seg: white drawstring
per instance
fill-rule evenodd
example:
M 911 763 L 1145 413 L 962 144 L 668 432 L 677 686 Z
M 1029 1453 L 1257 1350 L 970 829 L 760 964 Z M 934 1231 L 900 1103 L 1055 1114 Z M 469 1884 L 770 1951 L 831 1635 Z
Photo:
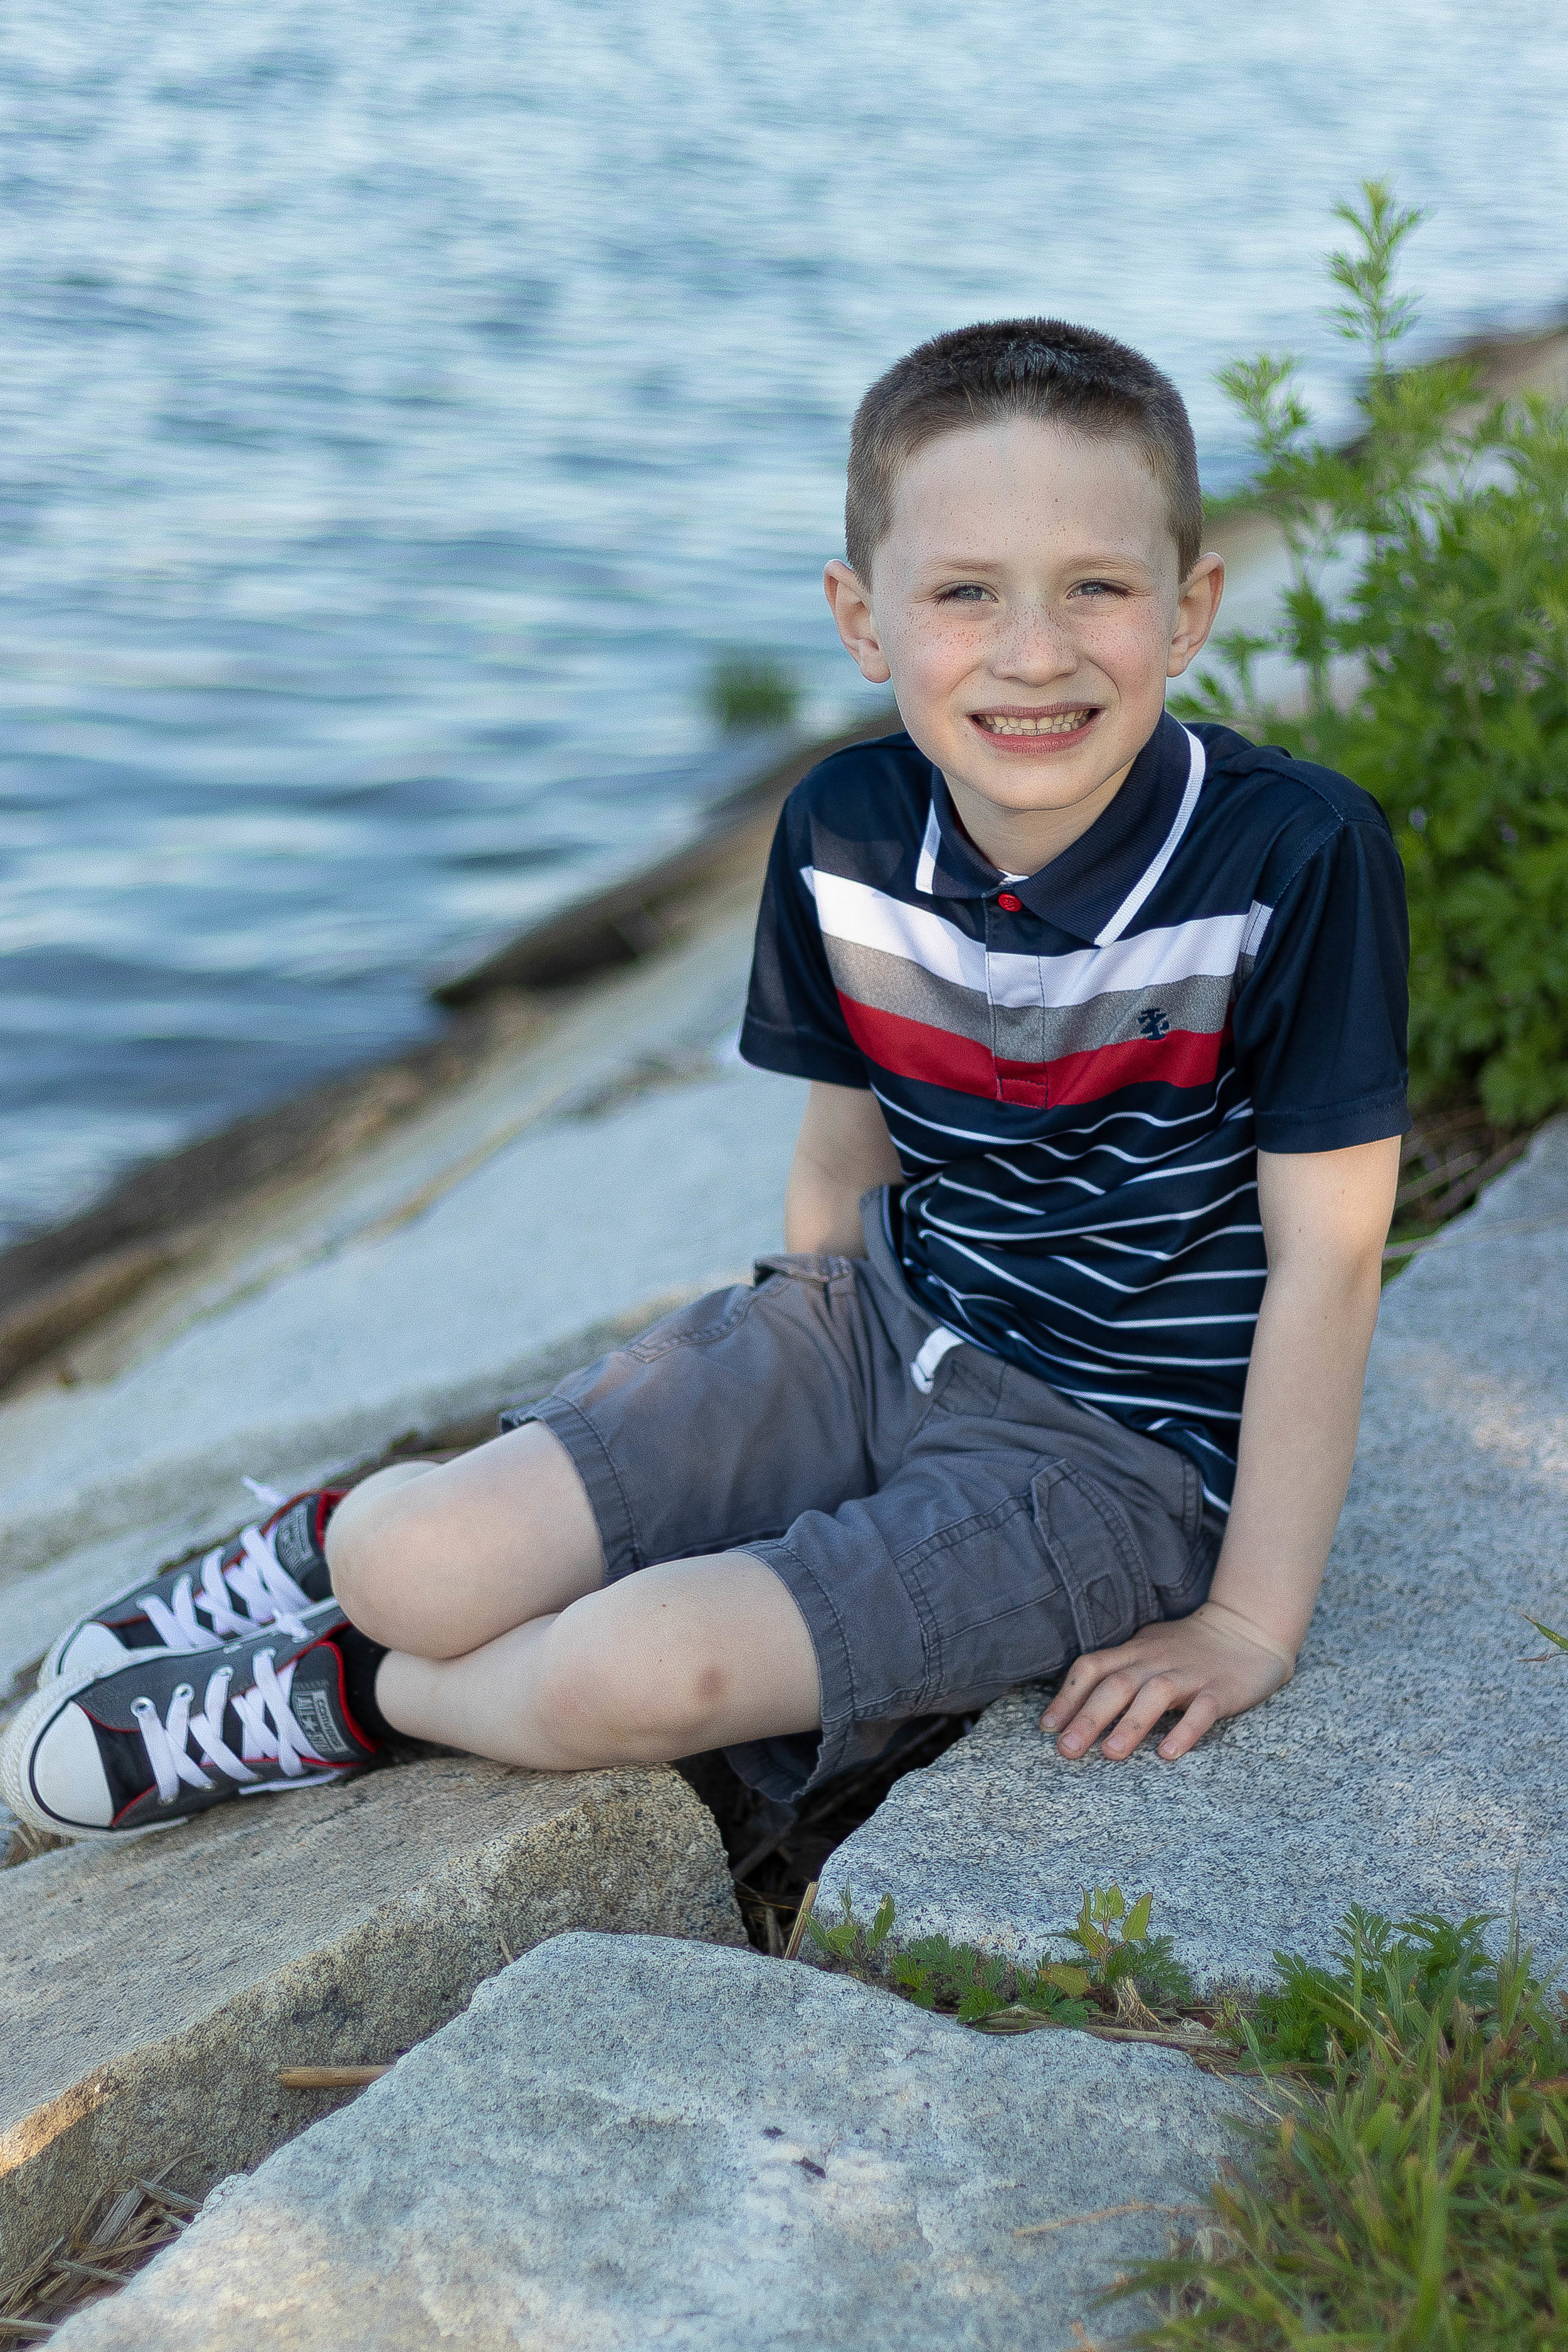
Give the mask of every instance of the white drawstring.
M 132 1700 L 132 1710 L 155 1777 L 161 1802 L 174 1802 L 181 1782 L 208 1791 L 215 1786 L 188 1752 L 188 1738 L 195 1733 L 205 1761 L 241 1786 L 258 1781 L 251 1764 L 275 1761 L 289 1779 L 304 1778 L 306 1762 L 318 1763 L 288 1703 L 295 1666 L 290 1663 L 280 1676 L 275 1670 L 272 1652 L 263 1650 L 254 1658 L 255 1686 L 235 1696 L 233 1705 L 242 1725 L 242 1756 L 237 1755 L 222 1738 L 222 1722 L 234 1668 L 220 1667 L 208 1680 L 203 1714 L 192 1716 L 193 1686 L 183 1683 L 174 1692 L 166 1719 L 160 1721 L 154 1702 L 144 1696 Z M 331 1768 L 319 1777 L 339 1777 Z
M 220 1646 L 226 1639 L 243 1636 L 276 1622 L 296 1639 L 304 1636 L 300 1613 L 311 1606 L 309 1596 L 276 1558 L 274 1538 L 253 1525 L 241 1531 L 241 1558 L 225 1570 L 222 1545 L 207 1554 L 200 1565 L 200 1593 L 195 1591 L 191 1573 L 177 1579 L 171 1605 L 154 1592 L 139 1596 L 139 1603 L 167 1650 L 188 1652 Z M 197 1622 L 198 1607 L 211 1618 L 211 1631 Z M 245 1603 L 244 1612 L 236 1608 L 236 1601 Z
M 931 1331 L 910 1363 L 910 1371 L 913 1383 L 921 1394 L 931 1394 L 936 1370 L 943 1358 L 955 1347 L 963 1343 L 962 1336 L 940 1325 Z

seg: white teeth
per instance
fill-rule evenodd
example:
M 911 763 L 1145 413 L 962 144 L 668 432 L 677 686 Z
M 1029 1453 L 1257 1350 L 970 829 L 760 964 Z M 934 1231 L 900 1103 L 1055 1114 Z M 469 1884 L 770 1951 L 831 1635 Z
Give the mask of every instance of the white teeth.
M 994 734 L 1025 736 L 1057 735 L 1078 730 L 1093 713 L 1084 709 L 1054 715 L 1045 715 L 1034 719 L 1013 716 L 1003 717 L 977 714 L 984 728 Z

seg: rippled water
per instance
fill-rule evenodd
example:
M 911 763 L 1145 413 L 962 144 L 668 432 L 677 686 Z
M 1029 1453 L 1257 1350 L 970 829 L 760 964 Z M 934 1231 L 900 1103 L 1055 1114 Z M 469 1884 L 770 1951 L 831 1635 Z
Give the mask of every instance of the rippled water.
M 30 0 L 0 28 L 0 1232 L 73 1208 L 123 1163 L 421 1030 L 427 972 L 681 834 L 717 778 L 700 686 L 717 647 L 755 644 L 794 660 L 824 721 L 855 706 L 856 680 L 830 639 L 816 581 L 836 543 L 847 417 L 868 377 L 922 334 L 980 315 L 1057 310 L 1128 334 L 1175 372 L 1194 404 L 1210 484 L 1234 480 L 1242 453 L 1210 379 L 1226 355 L 1262 341 L 1302 350 L 1330 415 L 1344 414 L 1347 356 L 1320 316 L 1329 206 L 1371 170 L 1436 209 L 1417 248 L 1429 340 L 1551 314 L 1568 289 L 1568 23 L 1556 5 L 1322 0 L 1310 11 L 1114 0 L 955 9 L 944 0 L 711 2 L 320 0 Z

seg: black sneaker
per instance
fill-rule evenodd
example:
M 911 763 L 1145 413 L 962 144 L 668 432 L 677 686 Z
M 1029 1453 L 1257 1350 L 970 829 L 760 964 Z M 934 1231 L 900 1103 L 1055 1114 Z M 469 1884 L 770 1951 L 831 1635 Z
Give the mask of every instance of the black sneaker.
M 315 1490 L 286 1499 L 247 1480 L 263 1501 L 274 1506 L 271 1516 L 195 1560 L 140 1579 L 68 1628 L 49 1650 L 39 1674 L 39 1685 L 111 1672 L 137 1654 L 184 1654 L 217 1648 L 275 1622 L 291 1633 L 302 1621 L 302 1612 L 331 1597 L 331 1584 L 324 1548 L 325 1528 L 342 1490 Z
M 149 1647 L 112 1672 L 47 1684 L 25 1704 L 0 1738 L 0 1798 L 25 1823 L 71 1839 L 135 1832 L 174 1823 L 235 1797 L 314 1785 L 373 1760 L 377 1749 L 348 1712 L 342 1655 L 334 1636 L 348 1621 L 330 1601 L 310 1610 L 300 1635 L 263 1630 L 196 1657 Z

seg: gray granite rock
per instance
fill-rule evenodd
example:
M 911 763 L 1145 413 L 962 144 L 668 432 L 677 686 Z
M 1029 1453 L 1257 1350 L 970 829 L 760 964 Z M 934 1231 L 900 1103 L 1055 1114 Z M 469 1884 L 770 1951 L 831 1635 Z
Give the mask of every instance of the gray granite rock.
M 1258 1710 L 1221 1727 L 1182 1762 L 1062 1760 L 1037 1728 L 1043 1691 L 1005 1698 L 929 1770 L 909 1776 L 827 1864 L 824 1899 L 850 1887 L 859 1911 L 893 1894 L 900 1934 L 936 1932 L 1033 1953 L 1073 1915 L 1087 1883 L 1155 1891 L 1155 1916 L 1203 1980 L 1268 1979 L 1278 1947 L 1324 1954 L 1346 1906 L 1509 1915 L 1516 1886 L 1523 1934 L 1551 1961 L 1568 1958 L 1568 1659 L 1531 1633 L 1527 1614 L 1568 1632 L 1568 1122 L 1560 1122 L 1387 1291 L 1373 1359 L 1357 1465 L 1319 1610 L 1294 1682 Z
M 232 1511 L 245 1474 L 289 1487 L 312 1467 L 373 1454 L 400 1437 L 490 1411 L 529 1380 L 539 1356 L 582 1331 L 740 1277 L 778 1240 L 784 1178 L 804 1097 L 799 1082 L 742 1066 L 727 1051 L 742 1007 L 754 907 L 739 910 L 678 955 L 597 991 L 520 1061 L 510 1080 L 436 1108 L 413 1135 L 395 1135 L 247 1255 L 68 1388 L 41 1381 L 0 1401 L 0 1590 L 89 1547 L 112 1545 L 135 1530 Z
M 1177 2218 L 1154 2208 L 1190 2208 L 1220 2160 L 1233 2094 L 1170 2051 L 1113 2048 L 1070 2032 L 995 2039 L 913 2010 L 888 1993 L 744 1952 L 574 1934 L 542 1947 L 480 1989 L 467 2013 L 402 2062 L 391 2075 L 234 2185 L 131 2288 L 65 2325 L 55 2342 L 82 2352 L 413 2352 L 445 2343 L 479 2352 L 763 2352 L 763 2347 L 844 2352 L 1049 2352 L 1127 2327 L 1129 2307 L 1108 2327 L 1090 2300 L 1132 2256 L 1163 2251 Z M 1026 2224 L 1067 2218 L 1068 2227 L 1020 2237 Z
M 257 2162 L 333 2104 L 330 2095 L 281 2090 L 275 2073 L 285 2064 L 384 2063 L 445 2023 L 510 1956 L 565 1929 L 583 1927 L 743 1942 L 728 1870 L 712 1819 L 673 1770 L 633 1769 L 576 1775 L 534 1774 L 453 1757 L 220 1810 L 184 1828 L 121 1843 L 85 1843 L 0 1873 L 0 2010 L 5 2023 L 0 2084 L 0 2276 L 16 2273 L 104 2196 L 178 2157 L 181 2182 L 196 2186 Z

